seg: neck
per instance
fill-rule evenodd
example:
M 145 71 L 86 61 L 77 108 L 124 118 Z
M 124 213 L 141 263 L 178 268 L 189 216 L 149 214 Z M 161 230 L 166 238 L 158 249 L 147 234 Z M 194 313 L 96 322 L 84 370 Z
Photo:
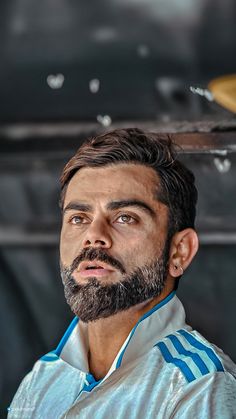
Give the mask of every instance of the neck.
M 139 304 L 131 308 L 104 319 L 100 319 L 93 322 L 88 323 L 88 335 L 89 347 L 88 360 L 90 373 L 92 373 L 96 380 L 102 379 L 106 375 L 124 342 L 135 325 L 143 315 L 158 303 L 164 299 L 170 292 L 166 292 L 166 293 L 145 302 L 146 303 Z

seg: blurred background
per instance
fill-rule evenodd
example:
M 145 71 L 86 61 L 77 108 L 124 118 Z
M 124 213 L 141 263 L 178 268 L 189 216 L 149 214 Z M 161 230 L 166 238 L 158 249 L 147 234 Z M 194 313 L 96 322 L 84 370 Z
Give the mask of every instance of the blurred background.
M 180 157 L 195 174 L 199 193 L 197 228 L 201 245 L 198 255 L 182 279 L 178 293 L 186 308 L 188 322 L 212 342 L 221 347 L 236 363 L 235 313 L 236 299 L 235 263 L 236 257 L 236 118 L 233 112 L 218 104 L 208 89 L 209 82 L 216 77 L 236 73 L 236 4 L 234 0 L 107 0 L 85 2 L 81 0 L 9 0 L 0 2 L 0 257 L 1 370 L 0 383 L 2 417 L 6 416 L 6 410 L 21 380 L 39 357 L 56 346 L 72 317 L 64 299 L 58 264 L 58 245 L 61 217 L 58 205 L 59 193 L 59 177 L 65 163 L 88 136 L 119 127 L 137 127 L 169 135 L 181 146 Z

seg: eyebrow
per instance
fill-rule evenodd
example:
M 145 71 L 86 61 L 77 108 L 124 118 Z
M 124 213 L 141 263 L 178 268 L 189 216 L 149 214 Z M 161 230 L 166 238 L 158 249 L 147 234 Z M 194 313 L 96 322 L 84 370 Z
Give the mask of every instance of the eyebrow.
M 155 216 L 155 212 L 149 205 L 144 202 L 140 200 L 133 199 L 131 200 L 122 200 L 109 202 L 106 206 L 106 209 L 111 211 L 114 210 L 127 207 L 135 207 L 143 210 L 153 217 Z M 85 212 L 89 212 L 93 210 L 93 207 L 89 204 L 72 201 L 64 208 L 63 213 L 64 214 L 68 211 L 73 210 Z
M 79 211 L 86 212 L 92 211 L 92 206 L 78 202 L 71 201 L 63 210 L 63 214 L 68 211 L 73 210 Z
M 126 207 L 136 207 L 143 210 L 153 217 L 154 215 L 155 217 L 155 212 L 149 205 L 144 202 L 139 200 L 134 199 L 132 200 L 128 200 L 114 201 L 107 204 L 107 209 L 110 210 L 115 210 Z

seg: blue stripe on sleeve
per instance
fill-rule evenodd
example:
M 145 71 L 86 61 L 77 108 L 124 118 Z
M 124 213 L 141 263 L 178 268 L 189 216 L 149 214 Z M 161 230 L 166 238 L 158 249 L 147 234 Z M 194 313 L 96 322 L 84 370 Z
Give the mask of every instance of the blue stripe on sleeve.
M 172 363 L 181 370 L 187 381 L 190 382 L 194 381 L 196 378 L 186 363 L 182 360 L 172 356 L 164 342 L 160 342 L 155 345 L 156 346 L 158 346 L 164 358 L 167 363 Z
M 217 371 L 224 371 L 223 365 L 222 364 L 220 360 L 217 356 L 212 349 L 205 345 L 194 337 L 194 336 L 189 333 L 185 330 L 182 329 L 178 331 L 190 344 L 196 348 L 205 352 L 213 363 L 214 363 L 215 366 Z
M 191 351 L 185 349 L 181 342 L 179 340 L 175 335 L 174 335 L 171 334 L 166 337 L 169 338 L 179 354 L 184 355 L 190 357 L 194 362 L 202 374 L 204 375 L 210 372 L 209 371 L 209 370 L 204 362 L 199 355 L 199 354 L 191 352 Z

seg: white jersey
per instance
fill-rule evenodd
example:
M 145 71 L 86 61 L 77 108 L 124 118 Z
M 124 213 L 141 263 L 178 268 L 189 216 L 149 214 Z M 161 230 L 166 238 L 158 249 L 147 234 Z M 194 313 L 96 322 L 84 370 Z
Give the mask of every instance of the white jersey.
M 87 325 L 75 318 L 72 322 L 56 349 L 38 360 L 32 370 L 23 380 L 9 408 L 8 418 L 45 419 L 75 419 L 155 419 L 231 419 L 236 418 L 236 366 L 221 350 L 207 341 L 197 332 L 192 330 L 185 322 L 185 314 L 182 304 L 173 292 L 143 316 L 132 330 L 122 346 L 106 376 L 97 382 L 89 372 L 87 355 L 88 350 Z

